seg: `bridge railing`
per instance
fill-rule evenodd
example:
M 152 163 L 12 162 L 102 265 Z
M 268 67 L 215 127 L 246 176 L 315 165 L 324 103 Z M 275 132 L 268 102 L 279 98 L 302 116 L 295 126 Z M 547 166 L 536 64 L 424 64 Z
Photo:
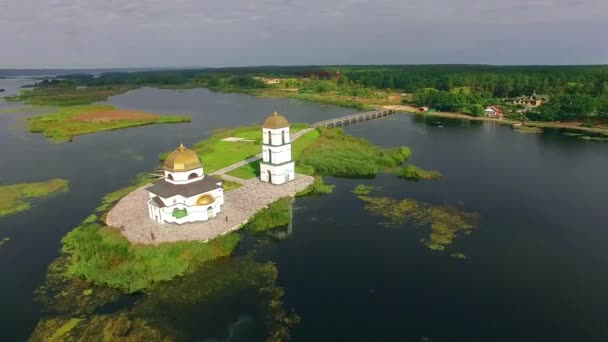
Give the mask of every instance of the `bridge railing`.
M 359 113 L 349 115 L 341 117 L 320 121 L 312 124 L 312 127 L 316 127 L 332 125 L 334 126 L 339 123 L 341 124 L 348 123 L 355 119 L 358 121 L 361 117 L 364 121 L 374 119 L 388 115 L 392 115 L 396 111 L 388 109 L 386 110 L 377 110 Z M 373 118 L 372 115 L 376 115 Z

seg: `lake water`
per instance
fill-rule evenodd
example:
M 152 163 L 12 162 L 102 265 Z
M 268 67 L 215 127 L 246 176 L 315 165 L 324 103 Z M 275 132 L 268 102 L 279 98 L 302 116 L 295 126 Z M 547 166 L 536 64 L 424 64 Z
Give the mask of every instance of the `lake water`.
M 608 197 L 607 190 L 608 143 L 582 141 L 551 130 L 539 135 L 526 135 L 496 124 L 420 118 L 401 114 L 348 127 L 345 131 L 382 146 L 410 145 L 414 152 L 412 163 L 442 172 L 442 180 L 412 183 L 384 173 L 373 179 L 343 179 L 327 177 L 326 182 L 337 185 L 332 194 L 296 199 L 288 236 L 281 239 L 247 235 L 230 264 L 216 266 L 239 271 L 240 259 L 254 252 L 255 263 L 274 262 L 278 271 L 276 285 L 285 289 L 284 306 L 300 315 L 302 321 L 292 330 L 292 340 L 527 341 L 596 341 L 608 339 L 608 300 L 604 297 L 608 280 Z M 40 181 L 57 177 L 70 179 L 70 191 L 35 201 L 32 210 L 0 218 L 0 236 L 12 239 L 0 247 L 0 340 L 21 341 L 28 338 L 41 316 L 39 305 L 32 301 L 33 291 L 43 282 L 48 264 L 59 255 L 60 239 L 93 211 L 104 194 L 131 184 L 136 173 L 150 171 L 158 165 L 158 154 L 173 149 L 181 137 L 189 145 L 210 135 L 217 128 L 261 123 L 276 107 L 292 122 L 312 122 L 351 113 L 351 109 L 294 100 L 216 93 L 205 90 L 164 90 L 145 88 L 110 98 L 109 103 L 124 108 L 193 116 L 192 123 L 180 125 L 153 125 L 76 137 L 72 143 L 56 144 L 20 128 L 20 121 L 32 113 L 0 113 L 0 184 Z M 252 300 L 256 293 L 240 294 L 206 307 L 176 301 L 168 303 L 147 298 L 135 306 L 142 316 L 163 327 L 181 331 L 183 340 L 225 339 L 246 341 L 263 339 L 264 333 Z M 379 187 L 373 195 L 400 200 L 408 198 L 435 207 L 447 205 L 480 215 L 471 235 L 458 234 L 445 251 L 432 251 L 419 241 L 430 236 L 430 227 L 407 222 L 386 226 L 384 218 L 365 210 L 365 203 L 351 192 L 358 183 Z M 185 291 L 205 282 L 206 273 L 198 273 L 167 285 Z M 16 81 L 0 80 L 0 88 L 12 89 Z M 177 316 L 162 315 L 150 307 L 162 307 Z M 463 260 L 451 257 L 455 251 L 468 257 Z M 0 102 L 0 110 L 10 105 Z

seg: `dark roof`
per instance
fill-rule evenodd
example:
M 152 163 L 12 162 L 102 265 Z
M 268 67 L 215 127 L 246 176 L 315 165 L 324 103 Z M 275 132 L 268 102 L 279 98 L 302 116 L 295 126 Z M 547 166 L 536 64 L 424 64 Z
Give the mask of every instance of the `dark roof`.
M 171 197 L 177 195 L 181 195 L 185 197 L 189 197 L 216 189 L 220 187 L 217 183 L 221 182 L 221 180 L 212 176 L 206 175 L 202 180 L 193 182 L 188 184 L 173 184 L 163 179 L 156 181 L 153 186 L 147 188 L 148 191 L 164 198 Z
M 166 206 L 162 200 L 157 196 L 156 196 L 152 198 L 152 200 L 156 205 L 157 207 L 162 208 Z

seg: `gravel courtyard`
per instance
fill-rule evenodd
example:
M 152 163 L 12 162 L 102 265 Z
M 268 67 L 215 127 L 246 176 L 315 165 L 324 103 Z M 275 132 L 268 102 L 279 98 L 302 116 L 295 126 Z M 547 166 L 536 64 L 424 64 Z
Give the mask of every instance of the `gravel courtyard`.
M 243 181 L 244 186 L 224 193 L 225 203 L 220 213 L 216 218 L 206 222 L 189 223 L 180 225 L 174 224 L 159 224 L 149 218 L 147 206 L 148 194 L 147 189 L 151 184 L 141 187 L 121 199 L 107 215 L 106 220 L 107 225 L 119 229 L 124 236 L 133 243 L 152 244 L 181 241 L 206 241 L 238 229 L 252 217 L 255 213 L 282 197 L 293 196 L 313 183 L 315 178 L 297 173 L 295 179 L 288 183 L 281 185 L 274 185 L 262 182 L 258 179 Z

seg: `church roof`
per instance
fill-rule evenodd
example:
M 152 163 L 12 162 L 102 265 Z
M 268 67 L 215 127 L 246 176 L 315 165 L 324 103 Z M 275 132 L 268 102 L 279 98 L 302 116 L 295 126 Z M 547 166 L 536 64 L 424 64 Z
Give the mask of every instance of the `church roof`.
M 153 186 L 147 188 L 148 191 L 161 197 L 168 198 L 176 195 L 180 195 L 185 197 L 189 197 L 214 190 L 221 187 L 217 183 L 221 182 L 222 180 L 212 176 L 207 175 L 201 180 L 186 184 L 173 184 L 163 179 L 156 181 Z
M 273 114 L 265 120 L 262 126 L 263 128 L 272 129 L 277 129 L 287 127 L 289 127 L 289 123 L 285 117 L 281 115 L 275 110 Z
M 180 146 L 168 156 L 165 160 L 163 165 L 163 169 L 170 171 L 188 171 L 203 167 L 199 157 L 197 153 L 187 148 L 182 144 L 180 142 Z

